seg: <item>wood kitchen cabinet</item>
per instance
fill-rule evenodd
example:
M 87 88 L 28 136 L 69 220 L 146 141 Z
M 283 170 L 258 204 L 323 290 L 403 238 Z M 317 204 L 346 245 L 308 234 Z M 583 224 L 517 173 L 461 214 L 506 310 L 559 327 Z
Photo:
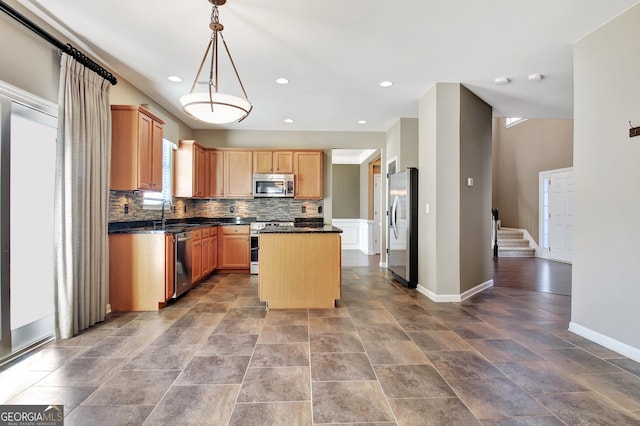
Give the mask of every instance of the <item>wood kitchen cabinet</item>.
M 253 166 L 252 168 L 253 152 L 250 150 L 224 150 L 224 196 L 227 198 L 253 198 L 252 181 Z
M 193 140 L 181 140 L 178 148 L 175 152 L 175 196 L 180 197 L 190 197 L 195 198 L 208 196 L 205 192 L 205 162 L 207 159 L 204 148 Z
M 211 227 L 211 239 L 209 259 L 210 261 L 210 269 L 213 273 L 218 267 L 218 227 Z
M 208 150 L 204 152 L 206 156 L 205 165 L 205 192 L 207 197 L 218 198 L 224 197 L 224 152 L 216 150 Z
M 197 230 L 191 231 L 192 241 L 192 284 L 195 284 L 201 280 L 203 276 L 202 265 L 202 235 L 201 230 Z
M 162 191 L 162 171 L 163 133 L 164 121 L 141 106 L 129 105 L 111 105 L 112 124 L 111 164 L 110 190 L 137 190 Z
M 288 174 L 293 173 L 293 151 L 269 151 L 257 150 L 253 152 L 253 173 L 265 173 Z
M 110 275 L 109 300 L 112 311 L 140 311 L 157 310 L 165 305 L 167 301 L 172 297 L 174 285 L 174 235 L 161 233 L 113 234 L 109 236 Z
M 203 227 L 202 230 L 202 278 L 207 277 L 211 272 L 211 261 L 210 257 L 211 251 L 210 252 L 211 238 L 211 234 L 210 236 L 211 228 L 209 227 Z
M 293 170 L 295 181 L 295 198 L 302 199 L 319 199 L 323 198 L 323 151 L 295 151 L 293 154 Z
M 220 234 L 218 237 L 218 269 L 249 270 L 250 264 L 250 233 L 248 225 L 229 225 L 220 227 Z

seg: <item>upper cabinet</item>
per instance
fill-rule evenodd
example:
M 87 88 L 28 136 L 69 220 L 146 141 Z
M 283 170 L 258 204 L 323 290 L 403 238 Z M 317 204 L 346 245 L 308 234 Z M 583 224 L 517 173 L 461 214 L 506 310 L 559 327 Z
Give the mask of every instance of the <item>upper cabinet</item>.
M 253 173 L 267 173 L 288 174 L 293 173 L 293 151 L 267 151 L 259 150 L 253 152 Z
M 304 199 L 319 199 L 323 198 L 323 151 L 294 151 L 293 156 L 293 170 L 295 181 L 295 198 Z
M 112 119 L 111 170 L 110 190 L 139 190 L 162 191 L 162 169 L 163 133 L 164 121 L 142 107 L 133 105 L 111 105 Z
M 205 149 L 194 140 L 182 140 L 175 154 L 175 196 L 195 198 L 253 198 L 252 178 L 254 173 L 267 173 L 294 174 L 295 184 L 295 199 L 323 199 L 323 150 L 301 150 L 297 151 L 214 148 Z
M 253 198 L 252 183 L 252 168 L 253 152 L 250 150 L 224 150 L 224 196 L 228 198 Z
M 216 150 L 206 150 L 205 154 L 207 158 L 205 161 L 205 191 L 208 197 L 216 198 L 220 198 L 224 197 L 224 152 Z
M 193 140 L 181 140 L 178 149 L 175 153 L 175 196 L 180 197 L 193 197 L 195 198 L 208 196 L 205 191 L 205 163 L 208 159 L 207 154 L 202 146 Z

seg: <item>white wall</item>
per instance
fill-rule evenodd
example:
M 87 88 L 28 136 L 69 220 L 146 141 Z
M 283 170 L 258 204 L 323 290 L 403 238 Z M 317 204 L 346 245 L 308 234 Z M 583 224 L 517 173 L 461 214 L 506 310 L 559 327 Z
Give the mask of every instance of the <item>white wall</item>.
M 575 228 L 572 291 L 572 319 L 571 330 L 604 344 L 640 361 L 640 255 L 638 247 L 638 219 L 640 212 L 640 137 L 628 138 L 629 120 L 640 126 L 640 57 L 637 53 L 640 36 L 640 4 L 577 42 L 574 47 L 574 128 L 575 212 Z

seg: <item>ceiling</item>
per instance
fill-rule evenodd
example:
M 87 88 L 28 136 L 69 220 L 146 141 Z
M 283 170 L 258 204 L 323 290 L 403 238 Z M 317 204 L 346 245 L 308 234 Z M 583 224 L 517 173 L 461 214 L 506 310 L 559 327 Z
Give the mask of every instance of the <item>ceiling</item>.
M 194 129 L 218 128 L 259 130 L 334 131 L 386 131 L 401 117 L 417 117 L 419 99 L 437 82 L 460 82 L 493 107 L 494 116 L 567 119 L 573 116 L 572 43 L 634 5 L 639 0 L 551 0 L 525 1 L 501 0 L 397 0 L 392 2 L 377 0 L 230 0 L 218 9 L 226 40 L 254 110 L 243 122 L 226 125 L 211 125 L 193 120 L 182 112 L 178 98 L 189 92 L 209 38 L 210 4 L 207 0 L 116 0 L 104 1 L 68 0 L 17 0 L 63 33 L 67 40 L 128 81 Z M 221 67 L 220 91 L 241 95 L 231 71 Z M 543 80 L 531 83 L 526 77 L 533 73 L 542 73 Z M 510 84 L 495 85 L 495 77 L 508 76 Z M 274 80 L 286 76 L 290 84 L 280 86 Z M 180 75 L 182 83 L 171 83 L 166 77 Z M 394 83 L 385 89 L 378 84 L 386 79 Z

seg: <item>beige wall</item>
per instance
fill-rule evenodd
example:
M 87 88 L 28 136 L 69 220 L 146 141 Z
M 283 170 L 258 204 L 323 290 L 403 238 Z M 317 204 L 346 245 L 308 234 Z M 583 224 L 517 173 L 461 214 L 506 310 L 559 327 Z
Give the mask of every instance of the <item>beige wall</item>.
M 505 119 L 494 119 L 493 152 L 493 207 L 498 208 L 502 226 L 525 229 L 538 241 L 539 215 L 539 172 L 573 166 L 573 120 L 555 120 L 531 119 L 505 129 Z
M 640 56 L 636 54 L 640 37 L 640 5 L 636 5 L 628 11 L 577 42 L 574 47 L 574 102 L 575 134 L 574 151 L 575 199 L 575 223 L 572 286 L 572 318 L 571 329 L 608 346 L 615 346 L 640 363 L 640 311 L 637 306 L 640 299 L 640 266 L 637 243 L 640 202 L 640 137 L 628 138 L 629 121 L 640 127 Z
M 60 66 L 60 56 L 57 50 L 42 39 L 5 14 L 0 12 L 0 79 L 12 85 L 57 104 Z M 12 7 L 28 17 L 29 13 L 15 1 L 9 0 L 7 3 Z M 30 17 L 36 24 L 42 25 L 38 18 Z
M 333 164 L 332 169 L 332 177 L 333 183 L 332 188 L 333 210 L 333 218 L 348 219 L 355 219 L 359 218 L 360 212 L 360 165 L 356 164 Z

